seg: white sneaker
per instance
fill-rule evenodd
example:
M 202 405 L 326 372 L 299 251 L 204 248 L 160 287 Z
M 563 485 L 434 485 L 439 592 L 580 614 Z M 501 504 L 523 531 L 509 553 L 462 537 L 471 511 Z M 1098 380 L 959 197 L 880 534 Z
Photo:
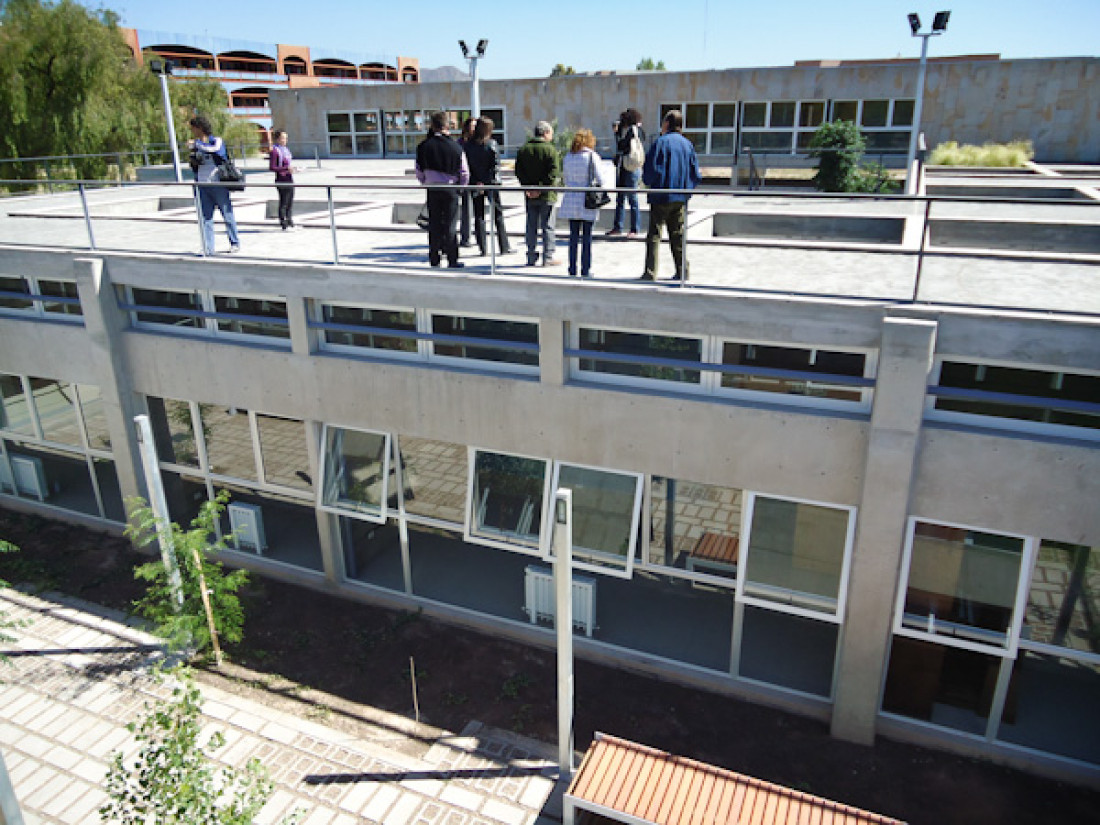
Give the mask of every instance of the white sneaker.
M 228 250 L 229 254 L 239 253 L 240 249 L 239 244 L 232 244 Z

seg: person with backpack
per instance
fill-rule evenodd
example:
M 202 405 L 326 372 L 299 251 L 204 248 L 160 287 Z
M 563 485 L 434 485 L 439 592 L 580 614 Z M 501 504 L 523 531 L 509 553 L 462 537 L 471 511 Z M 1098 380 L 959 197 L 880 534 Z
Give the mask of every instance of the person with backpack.
M 228 161 L 228 154 L 223 138 L 212 135 L 213 129 L 209 120 L 201 115 L 190 118 L 189 124 L 193 137 L 188 143 L 190 150 L 189 162 L 197 183 L 202 223 L 203 255 L 215 255 L 215 239 L 213 218 L 215 207 L 221 212 L 230 244 L 229 253 L 237 253 L 240 249 L 240 241 L 229 190 L 224 186 L 205 186 L 201 184 L 218 183 L 221 179 L 219 175 L 219 165 Z
M 638 190 L 645 157 L 645 133 L 640 124 L 641 116 L 637 109 L 627 108 L 613 126 L 616 150 L 614 161 L 617 171 L 616 188 Z M 629 202 L 630 212 L 630 229 L 628 237 L 634 237 L 639 233 L 640 217 L 638 196 L 636 191 L 616 193 L 616 203 L 612 228 L 606 235 L 611 236 L 623 235 L 623 229 L 625 206 Z

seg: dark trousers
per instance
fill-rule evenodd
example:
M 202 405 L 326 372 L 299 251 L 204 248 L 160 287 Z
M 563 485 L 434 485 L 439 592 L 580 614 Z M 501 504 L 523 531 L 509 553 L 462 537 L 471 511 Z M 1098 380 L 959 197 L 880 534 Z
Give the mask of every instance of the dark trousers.
M 458 263 L 458 242 L 456 234 L 456 221 L 459 209 L 459 193 L 454 190 L 445 190 L 429 189 L 427 197 L 428 215 L 429 261 L 432 266 L 438 266 L 445 255 L 450 265 Z
M 470 190 L 463 190 L 460 195 L 460 221 L 459 236 L 460 242 L 464 245 L 468 244 L 470 239 L 471 200 L 472 196 Z
M 487 253 L 488 245 L 486 240 L 485 215 L 485 205 L 488 200 L 492 219 L 495 223 L 496 231 L 500 253 L 504 254 L 510 252 L 510 247 L 505 226 L 499 192 L 489 190 L 473 196 L 474 230 L 477 243 L 482 255 Z
M 687 264 L 684 254 L 684 233 L 687 202 L 670 202 L 668 203 L 650 203 L 649 212 L 649 225 L 646 240 L 646 251 L 644 276 L 648 278 L 656 278 L 658 269 L 658 255 L 661 237 L 661 226 L 667 223 L 670 247 L 674 260 L 676 277 L 686 280 L 687 274 Z
M 292 184 L 281 184 L 277 185 L 278 201 L 278 215 L 281 227 L 285 229 L 293 225 L 293 220 L 292 215 L 294 195 L 294 188 Z
M 576 276 L 577 268 L 578 246 L 580 247 L 581 267 L 581 276 L 586 278 L 590 276 L 593 221 L 574 219 L 570 219 L 569 224 L 570 229 L 569 240 L 568 269 L 570 276 Z

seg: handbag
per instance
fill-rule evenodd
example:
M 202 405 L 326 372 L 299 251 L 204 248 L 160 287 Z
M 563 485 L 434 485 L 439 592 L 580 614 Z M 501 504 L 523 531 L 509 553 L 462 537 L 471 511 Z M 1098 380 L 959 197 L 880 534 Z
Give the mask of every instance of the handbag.
M 611 199 L 609 194 L 601 190 L 587 191 L 584 197 L 584 208 L 591 210 L 596 210 L 610 203 Z M 594 162 L 590 155 L 590 174 L 589 185 L 600 185 L 601 181 L 596 173 Z
M 225 187 L 230 191 L 243 191 L 245 188 L 245 176 L 235 164 L 226 148 L 226 156 L 223 161 L 219 155 L 215 155 L 215 161 L 217 168 L 217 180 L 233 185 Z
M 644 165 L 645 157 L 645 152 L 638 135 L 636 126 L 632 126 L 628 152 L 623 155 L 622 160 L 622 166 L 626 171 L 633 172 L 639 169 Z
M 425 231 L 429 230 L 429 213 L 427 204 L 425 204 L 420 211 L 416 219 L 416 223 L 419 228 Z

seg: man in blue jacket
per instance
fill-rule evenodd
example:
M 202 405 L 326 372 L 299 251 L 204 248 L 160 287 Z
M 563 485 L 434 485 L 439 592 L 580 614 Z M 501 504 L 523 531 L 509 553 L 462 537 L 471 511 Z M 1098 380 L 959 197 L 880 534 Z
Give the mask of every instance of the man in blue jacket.
M 661 134 L 647 152 L 643 169 L 643 181 L 649 189 L 692 189 L 702 180 L 694 145 L 680 133 L 683 120 L 681 111 L 674 109 L 667 112 L 661 125 Z M 645 270 L 641 280 L 654 281 L 658 270 L 658 255 L 661 237 L 661 226 L 667 224 L 670 247 L 674 260 L 676 273 L 673 279 L 686 281 L 688 272 L 684 251 L 685 220 L 689 195 L 685 193 L 651 192 L 648 196 L 650 210 L 646 249 Z

